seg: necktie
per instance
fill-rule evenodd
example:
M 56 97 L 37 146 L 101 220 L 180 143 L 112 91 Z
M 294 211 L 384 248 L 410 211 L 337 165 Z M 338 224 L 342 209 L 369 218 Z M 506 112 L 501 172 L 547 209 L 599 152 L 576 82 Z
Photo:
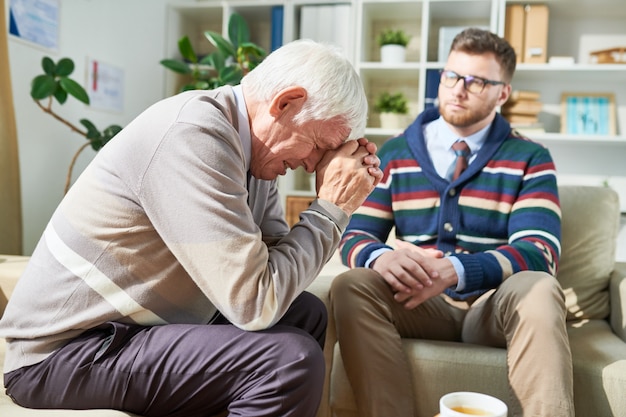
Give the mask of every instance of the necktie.
M 465 141 L 456 141 L 452 146 L 456 156 L 456 160 L 452 163 L 448 169 L 446 176 L 448 180 L 452 181 L 456 180 L 463 171 L 467 168 L 468 164 L 468 158 L 470 151 L 468 146 Z

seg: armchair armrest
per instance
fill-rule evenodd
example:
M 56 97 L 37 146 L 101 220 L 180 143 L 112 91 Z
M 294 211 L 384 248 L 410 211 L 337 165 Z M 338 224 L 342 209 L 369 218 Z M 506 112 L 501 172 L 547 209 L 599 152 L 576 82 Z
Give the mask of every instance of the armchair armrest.
M 610 295 L 610 323 L 613 330 L 620 338 L 626 342 L 626 262 L 617 262 L 611 276 L 609 287 Z

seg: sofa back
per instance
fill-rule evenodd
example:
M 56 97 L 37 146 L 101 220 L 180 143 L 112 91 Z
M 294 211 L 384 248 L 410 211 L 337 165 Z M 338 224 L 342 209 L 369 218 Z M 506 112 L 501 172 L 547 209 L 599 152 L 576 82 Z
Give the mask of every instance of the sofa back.
M 557 277 L 565 293 L 568 312 L 567 320 L 584 319 L 603 319 L 609 316 L 609 280 L 615 261 L 617 239 L 620 223 L 620 207 L 618 194 L 609 187 L 572 185 L 559 187 L 562 216 L 562 250 Z

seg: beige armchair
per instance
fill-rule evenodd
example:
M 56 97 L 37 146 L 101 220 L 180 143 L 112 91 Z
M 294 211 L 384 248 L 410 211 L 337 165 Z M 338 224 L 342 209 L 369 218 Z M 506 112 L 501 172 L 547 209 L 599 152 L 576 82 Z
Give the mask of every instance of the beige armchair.
M 569 334 L 574 366 L 574 389 L 576 416 L 595 417 L 626 416 L 626 263 L 615 263 L 616 240 L 619 229 L 620 207 L 617 194 L 609 188 L 582 186 L 563 186 L 559 189 L 563 215 L 562 254 L 558 278 L 566 294 Z M 418 417 L 433 417 L 438 411 L 438 400 L 444 393 L 466 390 L 484 392 L 506 401 L 509 394 L 506 367 L 506 351 L 502 349 L 450 342 L 407 339 L 403 341 L 405 350 L 410 359 L 415 388 L 414 399 Z M 317 417 L 358 417 L 354 398 L 344 371 L 333 324 L 331 320 L 328 328 L 325 352 L 328 368 L 326 397 Z M 342 270 L 335 258 L 310 289 L 328 304 L 328 288 L 333 277 Z

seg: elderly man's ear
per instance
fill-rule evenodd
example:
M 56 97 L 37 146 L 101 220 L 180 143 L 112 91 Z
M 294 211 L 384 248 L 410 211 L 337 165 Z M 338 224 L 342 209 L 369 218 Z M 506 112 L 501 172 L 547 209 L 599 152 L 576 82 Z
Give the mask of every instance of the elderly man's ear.
M 304 104 L 307 98 L 307 91 L 303 87 L 297 86 L 292 86 L 284 89 L 277 93 L 272 100 L 270 106 L 270 114 L 274 117 L 278 118 L 283 112 L 288 111 L 293 114 L 297 114 Z

